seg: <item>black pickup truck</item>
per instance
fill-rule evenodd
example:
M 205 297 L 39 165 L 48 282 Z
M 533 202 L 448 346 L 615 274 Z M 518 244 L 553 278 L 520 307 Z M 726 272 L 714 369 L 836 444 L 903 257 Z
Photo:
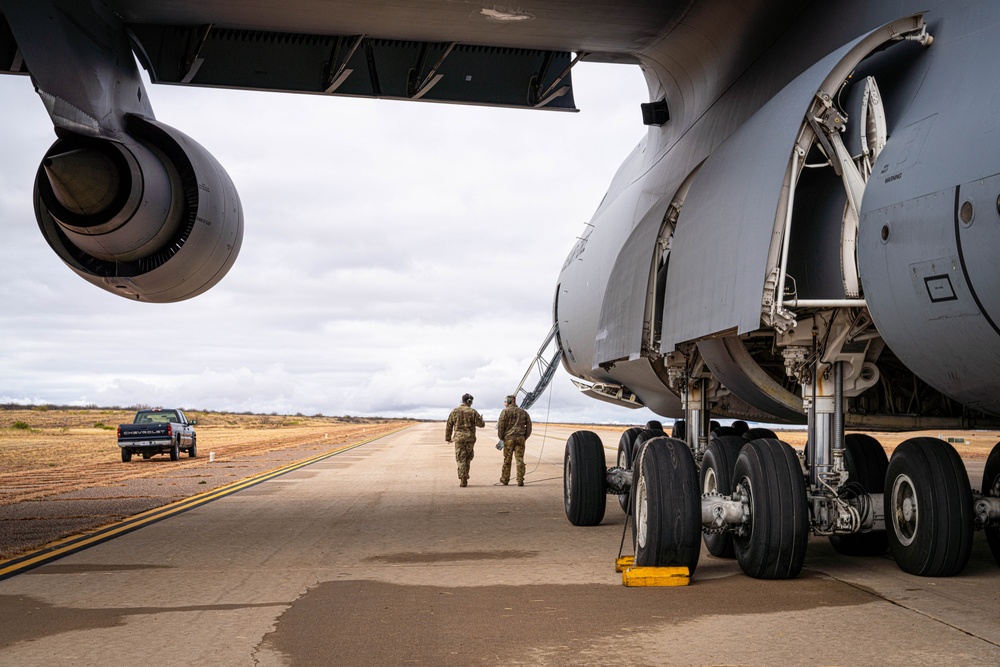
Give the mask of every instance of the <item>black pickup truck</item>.
M 147 459 L 154 454 L 169 453 L 171 460 L 178 461 L 181 451 L 186 451 L 191 458 L 196 457 L 196 435 L 193 428 L 195 421 L 189 421 L 180 409 L 150 409 L 137 411 L 132 424 L 119 424 L 117 432 L 122 461 L 130 462 L 133 454 L 140 454 Z

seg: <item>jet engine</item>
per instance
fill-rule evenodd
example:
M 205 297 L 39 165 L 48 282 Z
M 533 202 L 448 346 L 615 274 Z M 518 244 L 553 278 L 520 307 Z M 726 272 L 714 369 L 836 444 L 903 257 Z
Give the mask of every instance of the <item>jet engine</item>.
M 94 285 L 126 298 L 151 302 L 175 302 L 194 297 L 218 283 L 234 263 L 240 249 L 243 232 L 242 207 L 233 182 L 218 161 L 202 146 L 174 128 L 138 115 L 128 115 L 125 135 L 115 139 L 96 138 L 63 132 L 44 157 L 36 177 L 34 198 L 37 223 L 50 246 L 73 271 Z

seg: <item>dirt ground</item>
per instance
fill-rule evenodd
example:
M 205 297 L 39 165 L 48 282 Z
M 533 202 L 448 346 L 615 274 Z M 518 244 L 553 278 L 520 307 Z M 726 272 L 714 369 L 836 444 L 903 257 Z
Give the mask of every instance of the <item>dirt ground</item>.
M 157 457 L 148 461 L 138 458 L 127 464 L 122 463 L 116 437 L 117 424 L 131 422 L 134 412 L 130 410 L 93 409 L 47 409 L 36 407 L 32 409 L 0 409 L 0 506 L 94 486 L 102 486 L 162 472 L 162 466 L 150 465 Z M 313 442 L 333 447 L 372 438 L 398 429 L 409 422 L 402 420 L 315 416 L 252 415 L 196 411 L 187 411 L 188 418 L 197 421 L 198 460 L 183 456 L 174 466 L 190 466 L 214 453 L 214 460 L 224 462 L 232 457 L 260 454 Z M 1000 439 L 1000 433 L 992 431 L 924 432 L 905 433 L 871 433 L 890 454 L 896 445 L 908 438 L 921 436 L 938 437 L 950 441 L 964 459 L 985 459 Z M 786 430 L 777 432 L 780 439 L 800 449 L 806 442 L 805 430 Z
M 193 459 L 183 454 L 176 463 L 164 455 L 122 463 L 117 442 L 116 425 L 132 421 L 133 411 L 102 409 L 6 409 L 0 408 L 0 562 L 67 536 L 83 534 L 152 508 L 349 445 L 364 442 L 403 428 L 414 422 L 400 420 L 315 416 L 244 415 L 186 410 L 188 417 L 197 421 L 198 457 Z M 950 441 L 963 458 L 984 460 L 1000 438 L 1000 432 L 966 431 L 960 432 L 871 433 L 889 453 L 906 438 L 922 436 L 938 437 Z M 570 430 L 602 430 L 605 447 L 613 451 L 618 443 L 613 434 L 624 427 L 570 426 Z M 805 430 L 777 431 L 779 438 L 798 448 L 805 446 Z
M 155 464 L 166 455 L 146 460 L 135 458 L 128 464 L 122 463 L 117 442 L 117 424 L 132 422 L 133 410 L 83 409 L 35 409 L 0 410 L 0 506 L 95 486 L 104 486 L 125 480 L 160 474 L 164 467 Z M 246 415 L 186 410 L 188 418 L 196 421 L 198 457 L 191 460 L 185 453 L 173 466 L 179 468 L 197 465 L 214 453 L 214 461 L 224 462 L 234 457 L 261 454 L 314 442 L 332 448 L 365 440 L 399 429 L 410 422 L 399 420 L 310 416 Z

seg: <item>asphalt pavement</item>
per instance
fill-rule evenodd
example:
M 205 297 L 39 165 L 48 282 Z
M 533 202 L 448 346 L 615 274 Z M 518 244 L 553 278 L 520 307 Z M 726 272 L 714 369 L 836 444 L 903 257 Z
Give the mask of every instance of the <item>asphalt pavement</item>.
M 501 461 L 491 429 L 481 432 L 468 488 L 459 488 L 452 446 L 443 441 L 443 424 L 421 424 L 184 511 L 0 582 L 0 665 L 144 665 L 610 665 L 899 665 L 1000 664 L 1000 571 L 978 533 L 971 562 L 962 575 L 939 580 L 904 575 L 889 557 L 852 559 L 837 555 L 825 539 L 812 538 L 803 575 L 791 581 L 760 581 L 743 576 L 735 562 L 703 554 L 690 586 L 678 588 L 625 588 L 613 566 L 626 524 L 613 496 L 603 523 L 590 529 L 570 526 L 562 508 L 562 458 L 568 429 L 538 427 L 527 448 L 528 477 L 524 487 L 498 485 Z M 599 431 L 612 461 L 619 432 Z

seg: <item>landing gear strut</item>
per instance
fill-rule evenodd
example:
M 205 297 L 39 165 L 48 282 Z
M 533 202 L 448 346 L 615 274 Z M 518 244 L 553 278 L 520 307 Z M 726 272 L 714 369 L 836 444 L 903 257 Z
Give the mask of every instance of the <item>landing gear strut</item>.
M 707 377 L 692 377 L 697 361 L 687 363 L 683 374 L 687 419 L 674 425 L 686 439 L 667 437 L 649 428 L 628 428 L 620 438 L 616 468 L 605 469 L 604 449 L 596 433 L 575 432 L 567 443 L 564 478 L 566 514 L 574 525 L 596 525 L 604 519 L 606 495 L 617 495 L 622 509 L 633 517 L 634 558 L 637 566 L 685 567 L 692 572 L 698 566 L 701 538 L 712 557 L 735 558 L 746 575 L 763 579 L 796 578 L 804 565 L 809 534 L 828 536 L 835 551 L 848 556 L 880 556 L 889 549 L 903 571 L 920 576 L 949 576 L 961 572 L 970 558 L 973 530 L 985 528 L 991 550 L 1000 564 L 1000 442 L 987 460 L 981 494 L 973 494 L 962 461 L 952 446 L 935 438 L 911 438 L 900 445 L 890 460 L 879 442 L 866 434 L 844 434 L 844 399 L 849 390 L 854 397 L 878 378 L 864 372 L 864 358 L 839 353 L 834 345 L 823 354 L 813 350 L 791 350 L 789 373 L 800 380 L 809 422 L 809 439 L 804 454 L 799 454 L 769 430 L 720 427 L 709 418 L 712 392 Z M 837 325 L 851 325 L 831 314 L 826 323 L 837 337 Z

